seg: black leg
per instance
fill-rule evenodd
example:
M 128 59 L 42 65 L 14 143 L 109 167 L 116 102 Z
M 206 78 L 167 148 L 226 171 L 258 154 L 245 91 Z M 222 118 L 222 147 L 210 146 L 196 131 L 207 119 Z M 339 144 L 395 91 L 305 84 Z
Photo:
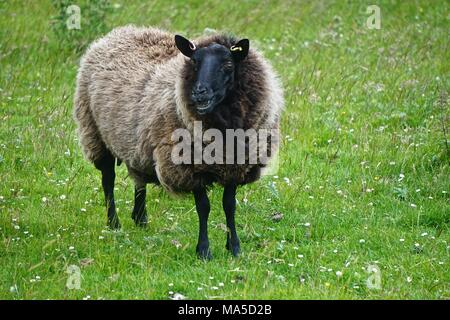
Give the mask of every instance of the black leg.
M 146 186 L 144 183 L 141 187 L 141 185 L 136 185 L 135 190 L 134 202 L 134 206 L 132 214 L 132 217 L 135 222 L 136 225 L 141 227 L 145 227 L 147 225 L 148 219 L 147 221 L 146 200 Z
M 105 199 L 107 211 L 108 221 L 108 226 L 113 229 L 120 229 L 120 223 L 116 211 L 114 199 L 114 190 L 115 172 L 114 168 L 115 164 L 115 158 L 109 153 L 100 159 L 94 162 L 97 169 L 101 171 L 102 175 L 102 184 L 104 192 Z
M 226 217 L 227 229 L 227 237 L 226 248 L 232 252 L 233 256 L 238 256 L 240 251 L 240 242 L 236 231 L 235 222 L 236 198 L 235 200 L 237 186 L 234 184 L 230 184 L 224 187 L 223 199 L 222 202 Z
M 195 200 L 196 208 L 199 218 L 199 235 L 198 242 L 196 250 L 199 257 L 203 259 L 208 259 L 208 260 L 212 258 L 209 248 L 209 244 L 207 228 L 207 223 L 210 210 L 210 205 L 206 190 L 205 188 L 201 188 L 194 191 L 194 196 Z

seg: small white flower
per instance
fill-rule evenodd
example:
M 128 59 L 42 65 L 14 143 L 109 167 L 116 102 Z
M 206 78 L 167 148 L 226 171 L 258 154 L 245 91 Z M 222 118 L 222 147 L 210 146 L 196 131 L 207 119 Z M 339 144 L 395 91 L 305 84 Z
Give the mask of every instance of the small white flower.
M 84 208 L 81 208 L 80 210 L 81 212 L 85 212 L 88 211 Z
M 365 243 L 365 239 L 361 239 L 360 238 L 359 243 Z
M 66 199 L 66 195 L 62 194 L 64 195 L 62 195 L 59 197 L 61 200 L 65 200 Z
M 429 233 L 425 232 L 420 235 L 423 237 L 424 237 L 428 235 L 428 234 Z
M 19 225 L 15 225 L 14 228 L 14 229 L 19 230 L 20 228 L 20 226 Z
M 176 293 L 172 295 L 173 296 L 169 298 L 172 300 L 185 300 L 186 298 L 185 296 L 179 293 Z
M 336 276 L 338 277 L 342 277 L 343 273 L 340 271 L 336 271 Z
M 406 240 L 402 238 L 398 240 L 401 242 L 404 242 Z
M 308 223 L 304 223 L 305 228 L 306 227 L 310 227 L 311 224 L 307 222 Z
M 169 287 L 173 287 L 173 283 L 169 283 L 169 285 L 168 283 Z
M 302 254 L 298 254 L 297 257 L 300 258 L 304 258 L 304 255 Z
M 219 287 L 223 287 L 224 285 L 223 281 L 222 283 L 221 281 L 219 284 Z
M 412 208 L 416 208 L 418 206 L 416 204 L 412 203 L 410 205 Z
M 103 240 L 104 238 L 105 237 L 100 235 L 98 238 L 99 240 Z
M 75 249 L 74 246 L 70 246 L 69 249 L 70 250 L 74 250 Z
M 406 279 L 408 283 L 411 283 L 412 282 L 412 278 L 411 277 L 407 277 L 407 279 Z
M 44 197 L 42 198 L 42 202 L 46 203 L 47 201 L 48 203 L 48 198 Z

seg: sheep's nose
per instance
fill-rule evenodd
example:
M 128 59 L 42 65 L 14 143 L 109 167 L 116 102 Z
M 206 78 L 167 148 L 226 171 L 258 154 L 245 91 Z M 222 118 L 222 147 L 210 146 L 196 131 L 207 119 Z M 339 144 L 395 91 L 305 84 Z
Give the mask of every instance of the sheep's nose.
M 205 86 L 201 85 L 197 85 L 193 88 L 192 93 L 192 100 L 197 103 L 200 104 L 208 102 L 210 100 L 211 96 L 209 93 L 211 91 Z
M 208 91 L 206 87 L 200 84 L 197 84 L 194 88 L 192 92 L 193 95 L 199 97 L 206 95 Z

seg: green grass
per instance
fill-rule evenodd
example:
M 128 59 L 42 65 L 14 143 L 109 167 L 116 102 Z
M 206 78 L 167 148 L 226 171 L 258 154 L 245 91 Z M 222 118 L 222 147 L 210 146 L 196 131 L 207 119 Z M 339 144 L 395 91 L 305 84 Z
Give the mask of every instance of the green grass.
M 267 177 L 238 191 L 237 221 L 243 254 L 235 260 L 225 250 L 224 215 L 220 205 L 221 188 L 211 190 L 210 240 L 214 258 L 211 262 L 200 261 L 195 257 L 198 223 L 192 197 L 174 199 L 157 187 L 149 188 L 147 201 L 150 223 L 145 231 L 134 227 L 131 218 L 133 184 L 122 165 L 118 170 L 116 198 L 123 229 L 119 232 L 107 232 L 99 172 L 84 160 L 76 140 L 75 127 L 71 114 L 76 72 L 80 55 L 67 38 L 59 40 L 49 23 L 57 13 L 48 1 L 3 1 L 0 9 L 0 299 L 123 299 L 128 298 L 167 299 L 171 290 L 193 299 L 217 298 L 288 299 L 450 299 L 450 185 L 448 140 L 448 97 L 450 84 L 449 5 L 448 1 L 376 1 L 381 9 L 381 30 L 371 30 L 366 27 L 366 8 L 375 1 L 240 1 L 236 2 L 214 1 L 116 1 L 105 22 L 109 28 L 125 24 L 156 25 L 194 38 L 206 28 L 225 30 L 247 37 L 272 61 L 283 81 L 286 97 L 286 109 L 282 119 L 283 144 L 280 151 L 278 178 Z M 68 265 L 81 266 L 81 290 L 68 290 L 66 286 Z M 381 273 L 381 289 L 369 289 L 366 285 L 368 265 L 378 265 Z M 90 36 L 90 27 L 82 21 L 81 38 Z M 270 219 L 273 212 L 282 212 L 283 218 L 277 222 Z

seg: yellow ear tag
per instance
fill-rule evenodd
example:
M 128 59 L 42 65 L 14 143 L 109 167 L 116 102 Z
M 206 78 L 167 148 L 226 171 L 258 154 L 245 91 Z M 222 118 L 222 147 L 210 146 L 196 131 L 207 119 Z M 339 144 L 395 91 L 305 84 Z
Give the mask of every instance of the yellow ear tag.
M 237 51 L 242 51 L 243 50 L 242 47 L 238 46 L 240 47 L 232 46 L 230 49 L 230 51 L 234 51 L 232 52 Z

